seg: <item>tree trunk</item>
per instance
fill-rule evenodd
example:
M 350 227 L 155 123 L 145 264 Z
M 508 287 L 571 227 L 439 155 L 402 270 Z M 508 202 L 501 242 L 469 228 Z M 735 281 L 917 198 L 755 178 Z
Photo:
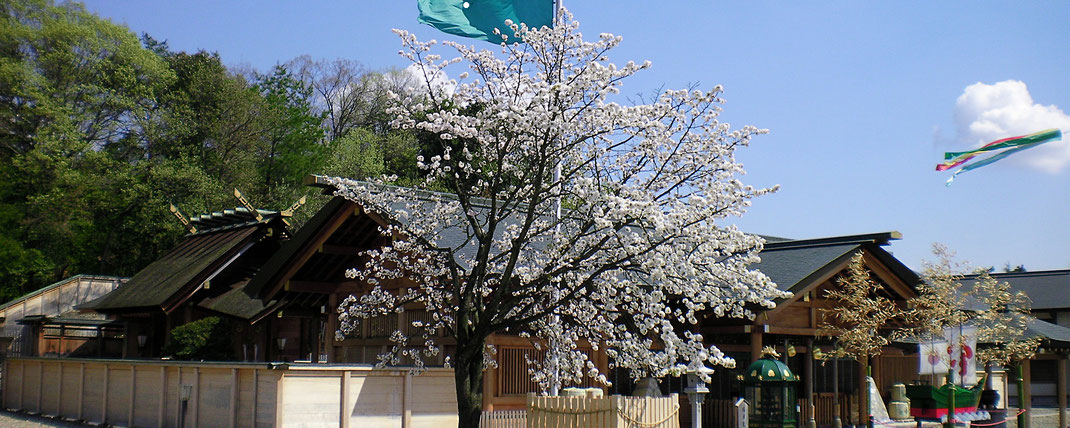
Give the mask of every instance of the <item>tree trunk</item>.
M 458 428 L 478 428 L 482 411 L 483 361 L 485 342 L 484 337 L 459 344 L 455 353 L 453 364 L 458 411 Z

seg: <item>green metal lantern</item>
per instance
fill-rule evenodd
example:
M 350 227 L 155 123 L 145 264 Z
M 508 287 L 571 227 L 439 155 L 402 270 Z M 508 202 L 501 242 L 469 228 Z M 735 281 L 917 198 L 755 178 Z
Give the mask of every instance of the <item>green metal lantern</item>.
M 798 416 L 795 383 L 800 379 L 783 362 L 763 357 L 750 365 L 741 377 L 745 388 L 745 397 L 750 404 L 749 421 L 749 428 L 781 428 L 798 426 Z

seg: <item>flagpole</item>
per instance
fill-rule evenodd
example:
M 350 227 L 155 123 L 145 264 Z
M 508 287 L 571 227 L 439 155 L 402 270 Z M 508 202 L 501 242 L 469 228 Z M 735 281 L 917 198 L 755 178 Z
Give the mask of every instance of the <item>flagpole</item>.
M 560 392 L 561 381 L 560 376 L 560 345 L 557 341 L 556 335 L 561 332 L 555 332 L 551 334 L 550 346 L 552 373 L 549 392 L 551 396 L 558 396 Z M 558 195 L 555 201 L 555 234 L 560 240 L 560 236 L 562 209 L 562 203 L 560 194 L 562 190 L 561 175 L 561 163 L 559 159 L 554 168 L 554 183 L 558 187 Z M 553 24 L 555 28 L 559 24 L 559 10 L 562 0 L 554 0 L 555 6 L 553 12 Z M 557 306 L 559 297 L 559 287 L 553 287 L 553 304 Z M 560 329 L 560 318 L 555 309 L 553 318 L 554 328 Z

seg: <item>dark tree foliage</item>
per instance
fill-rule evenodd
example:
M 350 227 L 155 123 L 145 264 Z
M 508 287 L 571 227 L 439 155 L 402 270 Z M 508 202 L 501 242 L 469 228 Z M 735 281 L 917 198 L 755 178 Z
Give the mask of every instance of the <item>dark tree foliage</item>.
M 222 361 L 231 360 L 235 357 L 231 352 L 231 333 L 229 323 L 220 317 L 209 317 L 190 322 L 171 330 L 169 339 L 163 352 L 177 360 L 193 360 Z
M 416 177 L 415 157 L 418 151 L 413 135 L 389 131 L 384 118 L 388 90 L 403 90 L 396 73 L 369 72 L 351 60 L 315 61 L 305 56 L 262 73 L 239 74 L 227 68 L 218 53 L 174 51 L 168 44 L 145 33 L 139 38 L 126 27 L 95 16 L 76 2 L 57 4 L 50 0 L 0 0 L 0 303 L 76 273 L 130 276 L 175 244 L 185 232 L 167 209 L 172 202 L 188 216 L 238 206 L 231 189 L 240 188 L 256 207 L 282 210 L 304 195 L 312 198 L 294 217 L 295 229 L 327 199 L 300 183 L 307 174 L 328 174 L 359 178 L 395 173 L 401 182 Z

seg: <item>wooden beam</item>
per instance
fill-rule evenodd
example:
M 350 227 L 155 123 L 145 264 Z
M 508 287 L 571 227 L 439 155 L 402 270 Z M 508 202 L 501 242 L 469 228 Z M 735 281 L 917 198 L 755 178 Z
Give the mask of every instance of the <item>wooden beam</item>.
M 293 276 L 307 262 L 336 230 L 352 215 L 357 207 L 356 203 L 346 202 L 332 218 L 328 220 L 324 226 L 312 240 L 292 259 L 288 261 L 288 265 L 285 269 L 280 277 L 276 279 L 275 285 L 269 288 L 265 298 L 272 298 L 276 292 L 284 286 Z
M 742 334 L 750 334 L 754 328 L 750 325 L 739 325 L 737 326 L 715 326 L 701 327 L 700 332 L 704 335 Z
M 328 244 L 324 244 L 319 247 L 318 252 L 323 254 L 347 256 L 356 256 L 368 249 L 354 246 Z
M 286 291 L 321 294 L 334 294 L 340 289 L 346 287 L 359 287 L 358 281 L 333 282 L 292 280 L 286 282 L 284 288 Z
M 809 336 L 814 337 L 831 334 L 831 332 L 825 329 L 798 327 L 782 327 L 774 325 L 768 325 L 766 331 L 771 334 L 778 334 L 802 336 Z

